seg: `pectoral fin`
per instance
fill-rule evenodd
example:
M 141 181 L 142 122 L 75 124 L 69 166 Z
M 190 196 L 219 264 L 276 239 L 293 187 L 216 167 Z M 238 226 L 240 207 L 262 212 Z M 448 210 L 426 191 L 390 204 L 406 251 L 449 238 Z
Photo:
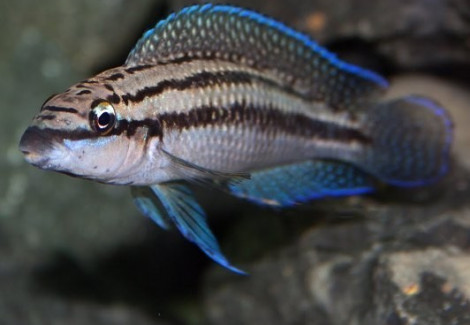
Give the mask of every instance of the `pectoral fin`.
M 138 197 L 136 203 L 141 211 L 146 215 L 150 216 L 158 224 L 164 228 L 168 225 L 167 220 L 171 220 L 180 231 L 185 238 L 199 246 L 201 250 L 216 262 L 234 272 L 241 274 L 246 274 L 243 271 L 231 265 L 221 251 L 218 243 L 215 237 L 209 228 L 204 211 L 201 207 L 195 200 L 190 189 L 186 186 L 174 182 L 169 184 L 161 184 L 150 186 L 148 191 L 153 194 L 153 198 L 144 198 Z M 154 200 L 158 200 L 163 209 L 158 209 L 156 204 L 153 204 Z M 162 218 L 162 211 L 168 217 Z
M 375 181 L 371 176 L 354 166 L 349 164 L 337 161 L 319 160 L 312 160 L 305 162 L 252 172 L 251 179 L 227 184 L 228 189 L 230 193 L 238 197 L 244 198 L 259 204 L 272 206 L 285 207 L 310 200 L 326 197 L 335 197 L 362 194 L 370 192 L 374 190 Z
M 133 201 L 134 203 L 142 214 L 148 217 L 156 223 L 163 229 L 167 230 L 171 228 L 171 221 L 165 213 L 161 203 L 155 196 L 152 190 L 148 187 L 131 187 L 131 193 L 133 197 Z
M 176 156 L 162 148 L 161 150 L 173 163 L 173 168 L 177 174 L 181 175 L 185 179 L 197 179 L 210 179 L 227 180 L 246 179 L 250 179 L 250 174 L 241 172 L 240 173 L 236 173 L 221 171 L 214 170 L 203 167 Z

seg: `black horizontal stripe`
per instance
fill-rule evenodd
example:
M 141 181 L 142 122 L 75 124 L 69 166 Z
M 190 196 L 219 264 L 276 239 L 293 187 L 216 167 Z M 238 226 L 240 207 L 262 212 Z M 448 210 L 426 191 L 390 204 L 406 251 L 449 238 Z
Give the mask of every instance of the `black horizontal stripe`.
M 47 105 L 41 108 L 41 111 L 47 111 L 60 112 L 64 112 L 68 113 L 77 114 L 78 112 L 78 110 L 74 108 L 70 107 L 64 107 Z
M 244 103 L 236 103 L 227 108 L 204 106 L 180 113 L 162 113 L 154 119 L 149 119 L 129 121 L 125 120 L 118 121 L 114 129 L 104 136 L 113 136 L 124 135 L 128 137 L 134 136 L 139 128 L 147 128 L 147 138 L 156 136 L 163 140 L 165 132 L 173 130 L 183 130 L 191 128 L 204 128 L 210 125 L 214 126 L 231 125 L 242 125 L 248 128 L 254 128 L 262 132 L 269 132 L 276 136 L 282 137 L 287 135 L 296 136 L 304 138 L 345 143 L 357 142 L 364 145 L 371 145 L 374 139 L 357 129 L 339 125 L 335 123 L 316 120 L 302 114 L 286 113 L 275 107 L 261 107 L 251 106 Z M 60 140 L 64 139 L 77 140 L 96 138 L 103 136 L 93 131 L 85 129 L 72 130 L 39 129 L 48 138 Z
M 54 115 L 44 115 L 40 114 L 42 115 L 37 115 L 36 118 L 38 120 L 52 120 L 56 119 L 56 116 Z
M 244 125 L 248 128 L 256 128 L 263 132 L 271 132 L 276 133 L 280 136 L 287 134 L 307 138 L 311 138 L 329 141 L 348 142 L 358 142 L 362 144 L 367 145 L 372 143 L 372 138 L 359 130 L 334 123 L 316 120 L 303 114 L 293 113 L 286 113 L 275 107 L 258 107 L 243 103 L 236 103 L 227 108 L 222 108 L 207 106 L 196 108 L 186 112 L 163 113 L 158 116 L 159 123 L 163 126 L 163 132 L 172 129 L 182 130 L 191 128 L 206 127 L 210 125 Z
M 331 83 L 335 78 L 328 78 L 323 71 L 320 77 L 314 77 L 309 74 L 305 68 L 305 75 L 302 70 L 295 66 L 292 66 L 292 70 L 281 68 L 286 62 L 273 62 L 267 63 L 262 60 L 256 60 L 250 59 L 250 55 L 246 55 L 242 53 L 221 53 L 215 50 L 210 50 L 206 49 L 205 51 L 193 51 L 180 56 L 170 56 L 166 58 L 160 58 L 154 66 L 175 65 L 181 65 L 200 60 L 229 62 L 252 68 L 260 72 L 267 71 L 278 72 L 277 76 L 278 82 L 284 89 L 284 91 L 295 94 L 306 100 L 313 101 L 323 101 L 335 112 L 339 112 L 358 108 L 358 101 L 363 102 L 367 102 L 367 98 L 363 96 L 363 92 L 372 92 L 374 88 L 373 83 L 357 85 L 352 81 L 362 79 L 357 76 L 349 76 L 347 80 L 351 79 L 347 85 L 338 85 L 338 89 Z M 349 88 L 341 90 L 340 86 Z M 296 74 L 293 70 L 299 70 Z M 150 68 L 145 65 L 145 69 Z M 302 76 L 298 75 L 302 72 Z
M 227 56 L 221 54 L 214 51 L 196 51 L 191 54 L 184 54 L 184 55 L 167 58 L 163 58 L 159 60 L 158 65 L 163 65 L 176 64 L 178 65 L 183 64 L 197 60 L 220 61 L 225 61 L 233 63 L 243 63 L 243 65 L 252 67 L 260 70 L 266 68 L 266 65 L 261 62 L 257 62 L 253 60 L 248 60 L 247 57 L 236 53 L 232 53 Z
M 126 94 L 122 96 L 122 99 L 126 105 L 130 102 L 135 103 L 141 102 L 146 98 L 160 95 L 166 91 L 171 90 L 177 90 L 181 91 L 189 89 L 204 88 L 209 86 L 233 83 L 234 84 L 247 83 L 251 83 L 253 76 L 245 72 L 230 71 L 210 72 L 203 71 L 205 72 L 200 72 L 183 79 L 168 79 L 161 81 L 155 86 L 142 88 L 134 94 Z
M 261 72 L 271 71 L 275 73 L 279 83 L 285 84 L 293 93 L 304 94 L 302 98 L 312 101 L 322 101 L 335 112 L 364 110 L 364 103 L 368 103 L 371 98 L 383 93 L 386 87 L 382 82 L 378 84 L 374 81 L 364 77 L 351 70 L 345 70 L 339 66 L 331 65 L 328 59 L 320 58 L 320 67 L 315 67 L 312 60 L 304 62 L 306 65 L 299 61 L 287 62 L 286 58 L 271 58 L 272 61 L 254 59 L 251 55 L 243 53 L 223 53 L 216 50 L 205 49 L 204 51 L 190 51 L 181 56 L 173 56 L 158 64 L 168 65 L 173 64 L 177 65 L 199 60 L 218 61 L 224 61 L 255 69 Z M 330 70 L 335 71 L 339 75 L 330 75 Z M 327 70 L 323 71 L 327 66 Z
M 176 90 L 181 91 L 199 88 L 203 88 L 216 85 L 239 84 L 252 84 L 254 81 L 263 83 L 277 90 L 307 101 L 311 101 L 317 99 L 307 94 L 299 91 L 287 85 L 280 84 L 273 80 L 262 76 L 242 71 L 228 71 L 210 72 L 204 71 L 202 72 L 196 73 L 184 79 L 168 79 L 160 81 L 157 85 L 149 87 L 145 87 L 139 90 L 134 94 L 129 93 L 122 96 L 122 99 L 127 106 L 130 102 L 135 103 L 139 103 L 147 98 L 161 95 L 166 91 Z
M 110 135 L 120 135 L 124 133 L 129 137 L 133 136 L 139 128 L 143 128 L 144 127 L 148 129 L 147 137 L 152 137 L 156 136 L 162 138 L 163 134 L 161 124 L 159 119 L 149 119 L 129 121 L 123 120 L 118 122 L 116 127 L 111 131 Z
M 81 128 L 73 130 L 69 130 L 48 128 L 40 128 L 36 126 L 32 126 L 28 128 L 32 132 L 39 134 L 44 138 L 54 141 L 62 142 L 63 139 L 74 140 L 82 140 L 112 136 L 116 136 L 124 134 L 129 137 L 133 136 L 139 128 L 146 127 L 148 130 L 147 136 L 152 137 L 157 136 L 162 138 L 162 131 L 159 120 L 145 119 L 143 120 L 132 121 L 122 120 L 117 122 L 116 125 L 112 131 L 104 135 L 102 135 L 92 130 Z
M 123 95 L 122 99 L 125 104 L 142 102 L 145 98 L 162 95 L 166 91 L 177 90 L 181 91 L 198 88 L 202 88 L 217 84 L 221 85 L 247 83 L 258 82 L 266 85 L 279 91 L 309 102 L 316 101 L 324 101 L 329 104 L 332 111 L 338 112 L 344 109 L 336 104 L 336 99 L 332 97 L 328 99 L 324 93 L 316 91 L 312 92 L 311 85 L 301 88 L 297 84 L 298 81 L 294 75 L 290 75 L 282 77 L 271 78 L 256 74 L 243 71 L 228 71 L 209 72 L 205 71 L 196 73 L 183 79 L 169 79 L 163 80 L 152 86 L 148 86 L 138 90 L 136 93 L 128 93 Z M 205 60 L 220 59 L 216 56 L 208 54 L 200 57 L 194 57 L 186 56 L 166 61 L 162 61 L 155 65 L 144 65 L 126 69 L 125 71 L 141 71 L 153 68 L 161 65 L 174 64 L 179 65 L 201 59 Z M 227 61 L 235 62 L 239 61 L 234 58 Z M 254 68 L 262 70 L 262 67 L 252 67 Z
M 204 128 L 210 125 L 216 126 L 229 125 L 243 125 L 249 128 L 255 128 L 263 132 L 275 133 L 279 136 L 290 135 L 328 141 L 336 141 L 345 143 L 356 142 L 366 145 L 372 144 L 372 138 L 359 130 L 334 123 L 316 120 L 302 114 L 286 113 L 274 107 L 259 107 L 247 105 L 243 103 L 236 103 L 227 108 L 205 106 L 193 109 L 187 112 L 159 114 L 155 119 L 148 119 L 132 121 L 124 120 L 119 122 L 116 128 L 108 135 L 120 135 L 124 133 L 129 137 L 134 135 L 138 128 L 147 127 L 149 137 L 156 136 L 163 138 L 165 132 L 171 130 L 183 130 L 191 128 Z
M 96 138 L 97 134 L 89 130 L 83 129 L 69 130 L 46 128 L 40 128 L 36 126 L 31 126 L 27 129 L 37 134 L 40 134 L 42 138 L 48 139 L 51 142 L 55 141 L 62 142 L 63 139 L 76 140 L 81 140 L 85 139 Z

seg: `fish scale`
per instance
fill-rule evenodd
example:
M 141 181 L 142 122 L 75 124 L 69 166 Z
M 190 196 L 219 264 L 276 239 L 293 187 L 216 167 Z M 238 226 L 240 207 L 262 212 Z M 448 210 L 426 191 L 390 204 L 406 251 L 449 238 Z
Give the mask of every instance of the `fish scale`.
M 122 66 L 107 70 L 49 98 L 21 138 L 20 147 L 27 161 L 38 167 L 108 184 L 131 185 L 133 200 L 140 211 L 165 229 L 175 226 L 183 236 L 200 247 L 212 260 L 235 272 L 244 273 L 227 261 L 208 225 L 204 211 L 195 199 L 187 183 L 203 184 L 262 205 L 277 207 L 288 207 L 315 199 L 370 193 L 385 184 L 404 187 L 424 186 L 438 181 L 449 170 L 449 153 L 452 140 L 452 122 L 445 109 L 431 99 L 413 95 L 385 101 L 382 96 L 387 89 L 388 82 L 376 73 L 342 61 L 305 35 L 275 20 L 245 9 L 221 5 L 195 5 L 169 16 L 143 35 Z
M 336 107 L 351 109 L 366 97 L 367 99 L 381 88 L 387 87 L 387 82 L 380 76 L 370 71 L 362 69 L 339 60 L 335 56 L 319 46 L 305 35 L 289 28 L 283 24 L 256 13 L 229 6 L 208 6 L 190 10 L 183 10 L 158 23 L 155 28 L 145 33 L 127 59 L 126 64 L 135 65 L 151 62 L 164 62 L 186 58 L 222 58 L 235 62 L 241 62 L 264 71 L 270 71 L 285 82 L 310 93 Z M 331 86 L 344 90 L 340 92 L 329 92 Z M 205 38 L 196 37 L 204 32 Z M 230 47 L 231 51 L 220 50 Z M 175 44 L 181 45 L 175 49 Z M 160 55 L 151 55 L 156 52 Z

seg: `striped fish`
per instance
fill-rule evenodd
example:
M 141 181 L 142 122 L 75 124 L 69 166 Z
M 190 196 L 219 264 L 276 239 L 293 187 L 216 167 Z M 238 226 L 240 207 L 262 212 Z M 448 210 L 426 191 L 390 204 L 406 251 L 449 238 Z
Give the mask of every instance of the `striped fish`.
M 175 225 L 186 238 L 196 244 L 215 261 L 233 271 L 243 273 L 226 259 L 207 224 L 205 214 L 187 186 L 188 181 L 216 186 L 236 196 L 264 205 L 286 207 L 317 198 L 369 193 L 382 183 L 403 187 L 423 186 L 434 182 L 447 172 L 453 125 L 446 111 L 432 100 L 417 96 L 409 96 L 386 101 L 381 99 L 388 86 L 387 81 L 377 74 L 342 61 L 305 35 L 261 14 L 231 6 L 207 4 L 188 7 L 162 21 L 143 35 L 122 66 L 105 71 L 49 98 L 22 137 L 20 147 L 28 162 L 38 167 L 111 184 L 131 185 L 134 201 L 142 213 L 165 229 Z

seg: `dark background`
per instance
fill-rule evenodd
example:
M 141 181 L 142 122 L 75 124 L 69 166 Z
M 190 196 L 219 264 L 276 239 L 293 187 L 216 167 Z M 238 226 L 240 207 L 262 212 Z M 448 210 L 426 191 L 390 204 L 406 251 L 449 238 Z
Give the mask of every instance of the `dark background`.
M 470 0 L 356 0 L 234 1 L 230 3 L 254 9 L 279 19 L 312 35 L 316 40 L 348 61 L 373 69 L 392 80 L 390 96 L 417 93 L 434 97 L 450 110 L 456 123 L 456 140 L 453 150 L 453 170 L 446 180 L 431 188 L 408 191 L 385 189 L 373 196 L 316 202 L 294 210 L 276 211 L 261 209 L 210 191 L 201 191 L 200 198 L 208 211 L 210 222 L 228 257 L 251 274 L 248 278 L 234 275 L 216 265 L 174 231 L 166 233 L 140 215 L 133 206 L 127 188 L 108 186 L 41 171 L 26 164 L 17 148 L 20 136 L 46 98 L 93 74 L 123 63 L 128 53 L 143 32 L 171 12 L 194 2 L 179 0 L 70 0 L 14 1 L 0 0 L 0 299 L 0 324 L 383 324 L 405 324 L 413 319 L 418 324 L 470 324 L 468 301 L 470 294 L 470 216 L 469 211 L 470 125 Z

